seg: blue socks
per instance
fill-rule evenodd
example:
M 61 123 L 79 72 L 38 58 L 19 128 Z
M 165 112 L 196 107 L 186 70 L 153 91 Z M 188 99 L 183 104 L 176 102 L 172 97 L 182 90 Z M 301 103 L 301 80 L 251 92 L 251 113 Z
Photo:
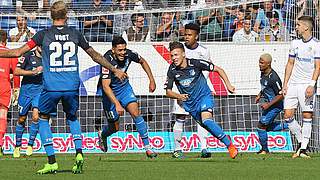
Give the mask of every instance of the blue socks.
M 29 146 L 33 146 L 35 138 L 36 138 L 39 128 L 39 123 L 37 122 L 32 122 L 30 126 L 30 135 L 28 144 Z
M 52 140 L 52 133 L 48 120 L 39 118 L 39 134 L 40 132 L 41 141 L 45 149 L 47 156 L 51 156 L 54 155 L 54 152 Z
M 82 144 L 81 127 L 79 122 L 76 118 L 75 120 L 71 121 L 73 120 L 67 120 L 69 124 L 71 133 L 73 137 L 73 140 L 75 145 L 75 149 L 77 150 L 82 149 Z
M 280 131 L 288 129 L 288 125 L 287 123 L 277 122 L 273 122 L 275 123 L 271 123 L 267 128 L 267 131 Z
M 268 146 L 267 142 L 268 138 L 267 131 L 264 129 L 262 129 L 258 128 L 257 130 L 259 138 L 260 143 L 262 147 L 262 150 L 268 151 Z
M 25 130 L 25 126 L 24 123 L 22 124 L 17 123 L 16 128 L 16 147 L 21 147 L 22 142 L 22 138 L 24 130 Z
M 231 145 L 231 141 L 230 140 L 223 131 L 221 127 L 215 122 L 214 121 L 213 119 L 205 119 L 202 124 L 204 125 L 204 128 L 208 130 L 213 136 L 217 138 L 221 141 L 228 147 Z
M 143 118 L 141 117 L 143 116 L 139 116 L 134 119 L 133 119 L 135 123 L 136 127 L 137 130 L 142 140 L 145 147 L 148 146 L 149 146 L 149 142 L 147 129 L 147 125 Z

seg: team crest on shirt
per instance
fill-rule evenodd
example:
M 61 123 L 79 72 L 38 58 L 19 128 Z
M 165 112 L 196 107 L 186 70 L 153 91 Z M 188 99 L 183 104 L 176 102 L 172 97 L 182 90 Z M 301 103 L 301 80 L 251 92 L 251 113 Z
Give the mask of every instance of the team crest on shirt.
M 109 69 L 102 67 L 102 73 L 105 74 L 109 74 Z
M 24 63 L 25 57 L 23 56 L 19 58 L 18 59 L 19 64 L 20 63 Z
M 189 74 L 192 76 L 196 75 L 195 74 L 195 73 L 194 69 L 190 69 L 192 70 L 189 70 Z

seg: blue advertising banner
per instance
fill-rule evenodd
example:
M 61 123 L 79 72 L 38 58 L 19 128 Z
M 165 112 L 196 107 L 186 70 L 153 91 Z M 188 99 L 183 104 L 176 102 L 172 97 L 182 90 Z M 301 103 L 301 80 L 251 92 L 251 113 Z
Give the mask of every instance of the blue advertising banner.
M 108 138 L 109 153 L 125 153 L 144 152 L 143 143 L 137 132 L 118 132 Z M 261 147 L 259 143 L 258 137 L 255 132 L 233 131 L 231 132 L 225 132 L 232 137 L 231 138 L 234 145 L 242 152 L 255 152 L 259 151 Z M 291 137 L 288 131 L 282 132 L 269 132 L 268 141 L 269 150 L 273 152 L 292 152 L 293 150 Z M 156 152 L 162 153 L 167 152 L 173 152 L 174 148 L 173 136 L 173 132 L 149 132 L 150 143 Z M 71 153 L 75 151 L 72 136 L 68 133 L 58 133 L 53 135 L 53 144 L 54 148 L 57 153 Z M 193 132 L 185 132 L 182 138 L 181 145 L 185 152 L 200 152 L 200 143 L 198 135 Z M 98 140 L 97 133 L 91 132 L 87 133 L 83 133 L 83 151 L 86 153 L 102 153 L 98 144 Z M 227 150 L 224 144 L 214 137 L 210 135 L 207 139 L 207 145 L 210 152 L 226 152 Z M 15 142 L 14 134 L 7 134 L 4 138 L 4 153 L 8 154 L 13 153 Z M 41 141 L 39 135 L 38 135 L 35 141 L 34 147 L 34 153 L 45 153 L 44 149 L 41 145 Z M 22 151 L 26 150 L 29 134 L 24 134 L 21 147 Z

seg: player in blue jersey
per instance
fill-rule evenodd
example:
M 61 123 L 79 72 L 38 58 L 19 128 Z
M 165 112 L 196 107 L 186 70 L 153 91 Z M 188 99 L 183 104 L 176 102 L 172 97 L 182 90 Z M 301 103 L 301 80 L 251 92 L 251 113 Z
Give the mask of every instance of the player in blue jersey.
M 283 109 L 283 100 L 284 98 L 282 94 L 280 93 L 282 88 L 282 84 L 281 80 L 276 72 L 271 68 L 272 59 L 271 55 L 267 53 L 260 55 L 259 66 L 261 73 L 260 79 L 261 89 L 260 93 L 256 97 L 256 103 L 261 102 L 262 115 L 259 121 L 258 126 L 258 130 L 257 128 L 260 143 L 262 148 L 257 154 L 265 154 L 269 153 L 268 145 L 267 140 L 268 142 L 268 138 L 267 131 L 280 131 L 288 128 L 287 123 L 275 122 L 273 121 Z
M 13 157 L 17 158 L 20 157 L 20 151 L 22 140 L 22 136 L 25 129 L 25 122 L 27 118 L 28 111 L 32 109 L 32 122 L 30 126 L 30 133 L 29 140 L 26 152 L 26 155 L 29 156 L 32 154 L 32 149 L 34 141 L 38 132 L 39 126 L 38 122 L 39 116 L 38 104 L 39 100 L 40 94 L 43 88 L 42 79 L 42 72 L 43 68 L 42 65 L 41 52 L 41 48 L 37 47 L 35 51 L 29 52 L 25 55 L 19 59 L 17 66 L 14 72 L 14 75 L 23 76 L 18 101 L 19 112 L 19 116 L 18 121 L 16 127 L 16 145 L 14 150 Z
M 42 30 L 36 33 L 31 40 L 21 47 L 16 49 L 0 51 L 0 57 L 19 57 L 30 50 L 37 46 L 41 46 L 42 50 L 43 74 L 43 90 L 40 95 L 39 104 L 40 117 L 39 120 L 39 131 L 41 139 L 48 157 L 48 163 L 36 173 L 40 174 L 55 173 L 58 168 L 53 147 L 52 134 L 49 123 L 50 113 L 55 112 L 59 101 L 62 100 L 63 109 L 66 114 L 66 119 L 69 125 L 74 142 L 76 151 L 76 161 L 72 168 L 72 173 L 81 173 L 84 161 L 82 151 L 82 144 L 81 127 L 76 115 L 79 104 L 79 89 L 80 83 L 78 53 L 78 47 L 80 47 L 96 62 L 107 68 L 111 71 L 121 80 L 127 79 L 127 74 L 113 66 L 100 54 L 93 49 L 78 30 L 70 28 L 66 25 L 67 17 L 67 9 L 64 1 L 58 1 L 52 4 L 50 9 L 53 22 L 53 26 L 47 29 Z
M 185 50 L 183 44 L 179 42 L 173 42 L 169 45 L 171 56 L 173 62 L 168 69 L 166 87 L 166 95 L 170 98 L 177 99 L 183 101 L 183 106 L 186 111 L 189 112 L 196 121 L 198 123 L 203 127 L 215 137 L 224 143 L 228 148 L 229 153 L 231 158 L 235 158 L 237 156 L 238 152 L 237 148 L 233 145 L 230 138 L 225 134 L 221 128 L 213 119 L 213 115 L 214 101 L 213 96 L 210 89 L 207 84 L 207 80 L 202 73 L 202 71 L 217 71 L 225 83 L 229 92 L 233 93 L 235 89 L 230 83 L 226 74 L 223 69 L 207 61 L 196 59 L 187 59 L 185 54 Z M 172 91 L 173 83 L 175 83 L 180 93 L 181 94 Z
M 104 111 L 108 121 L 107 125 L 103 127 L 103 130 L 98 132 L 100 145 L 102 151 L 106 152 L 108 148 L 107 145 L 107 137 L 108 137 L 119 130 L 119 116 L 123 115 L 125 109 L 129 112 L 135 123 L 138 132 L 142 140 L 145 147 L 147 156 L 154 159 L 157 155 L 151 148 L 149 141 L 146 123 L 140 114 L 138 106 L 137 99 L 130 84 L 128 79 L 121 81 L 114 76 L 114 74 L 107 69 L 102 67 L 101 72 L 101 76 L 99 82 L 99 86 L 103 88 L 103 105 Z M 106 52 L 104 56 L 113 66 L 126 72 L 132 62 L 139 63 L 143 69 L 146 73 L 149 79 L 149 92 L 154 92 L 156 88 L 155 80 L 154 79 L 150 68 L 147 62 L 140 56 L 136 53 L 126 48 L 126 41 L 121 37 L 114 37 L 112 43 L 112 49 Z

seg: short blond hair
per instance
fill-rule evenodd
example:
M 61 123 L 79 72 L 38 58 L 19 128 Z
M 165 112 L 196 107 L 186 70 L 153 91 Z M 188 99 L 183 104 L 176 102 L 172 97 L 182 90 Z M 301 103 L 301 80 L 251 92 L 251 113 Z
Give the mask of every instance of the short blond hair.
M 271 62 L 272 62 L 272 57 L 269 53 L 265 53 L 261 55 L 260 58 L 266 61 Z
M 66 19 L 67 15 L 67 9 L 66 4 L 62 1 L 57 1 L 55 2 L 54 2 L 50 9 L 51 15 L 52 20 L 65 19 Z

